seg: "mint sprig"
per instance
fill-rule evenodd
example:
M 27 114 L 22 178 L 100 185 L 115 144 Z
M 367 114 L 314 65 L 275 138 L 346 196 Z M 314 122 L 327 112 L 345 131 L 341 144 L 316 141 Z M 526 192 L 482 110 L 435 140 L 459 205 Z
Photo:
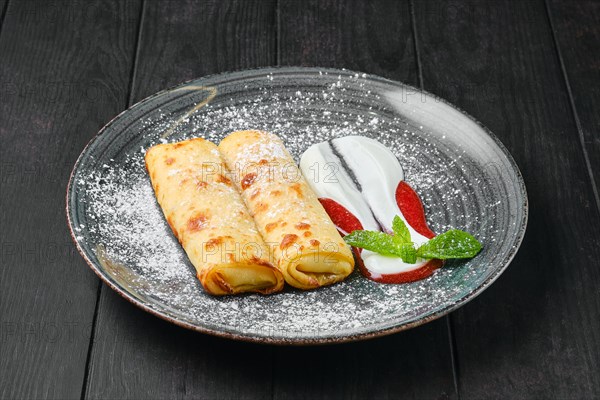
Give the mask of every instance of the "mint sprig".
M 349 245 L 362 248 L 371 251 L 388 256 L 396 256 L 402 258 L 403 261 L 409 263 L 415 263 L 417 258 L 416 251 L 412 243 L 403 242 L 399 237 L 390 235 L 384 232 L 364 230 L 355 230 L 343 238 Z
M 479 241 L 468 233 L 457 229 L 452 229 L 433 238 L 419 247 L 416 254 L 420 257 L 428 259 L 452 259 L 471 258 L 478 254 L 482 247 Z
M 411 241 L 409 229 L 399 216 L 395 216 L 392 222 L 393 235 L 378 231 L 356 230 L 345 236 L 344 240 L 350 245 L 372 251 L 383 255 L 400 257 L 405 263 L 416 263 L 417 257 L 428 259 L 450 259 L 471 258 L 478 254 L 482 247 L 481 243 L 469 233 L 455 229 L 450 230 L 433 238 L 416 249 Z

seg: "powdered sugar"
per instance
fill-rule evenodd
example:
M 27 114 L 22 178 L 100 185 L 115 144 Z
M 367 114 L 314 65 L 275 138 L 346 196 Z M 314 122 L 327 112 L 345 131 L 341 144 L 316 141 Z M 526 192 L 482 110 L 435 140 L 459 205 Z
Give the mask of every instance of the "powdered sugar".
M 473 232 L 484 244 L 484 251 L 476 259 L 443 268 L 427 280 L 403 285 L 378 284 L 363 278 L 357 271 L 340 284 L 307 292 L 288 288 L 282 293 L 268 296 L 250 295 L 217 298 L 204 293 L 184 252 L 171 233 L 157 204 L 144 165 L 144 151 L 152 145 L 161 142 L 161 136 L 188 110 L 204 99 L 202 93 L 177 94 L 175 100 L 171 91 L 131 111 L 127 121 L 116 121 L 101 137 L 115 137 L 91 148 L 82 160 L 73 183 L 74 200 L 80 208 L 73 223 L 79 243 L 91 258 L 98 258 L 98 249 L 103 249 L 103 272 L 140 301 L 161 313 L 205 329 L 284 341 L 303 339 L 315 340 L 367 333 L 415 321 L 453 305 L 490 276 L 498 268 L 499 244 L 506 235 L 501 229 L 510 229 L 503 217 L 506 205 L 499 173 L 480 163 L 476 156 L 462 148 L 464 143 L 452 135 L 415 126 L 407 116 L 397 112 L 384 99 L 382 89 L 390 90 L 390 86 L 362 75 L 347 73 L 332 75 L 328 71 L 286 74 L 277 69 L 271 73 L 254 72 L 243 79 L 211 78 L 190 84 L 217 87 L 218 94 L 209 104 L 176 126 L 167 141 L 177 141 L 193 137 L 203 137 L 216 143 L 230 131 L 246 129 L 259 129 L 274 133 L 282 138 L 288 150 L 296 160 L 309 145 L 336 137 L 350 135 L 362 135 L 375 138 L 389 147 L 399 158 L 406 172 L 406 179 L 422 197 L 432 229 L 439 232 L 452 226 Z

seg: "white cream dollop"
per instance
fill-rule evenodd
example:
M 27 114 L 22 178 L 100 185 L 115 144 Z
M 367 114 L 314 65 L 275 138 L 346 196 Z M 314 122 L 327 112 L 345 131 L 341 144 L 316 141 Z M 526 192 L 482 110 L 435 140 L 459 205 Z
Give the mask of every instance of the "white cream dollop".
M 349 136 L 332 140 L 336 151 L 340 154 L 360 185 L 361 191 L 344 168 L 343 163 L 335 153 L 327 141 L 310 146 L 301 157 L 300 168 L 305 178 L 318 197 L 332 199 L 344 207 L 358 219 L 365 230 L 381 230 L 380 225 L 386 232 L 392 232 L 392 221 L 395 215 L 399 215 L 407 225 L 413 241 L 417 247 L 429 239 L 416 232 L 407 222 L 395 201 L 395 192 L 398 185 L 404 178 L 403 169 L 394 154 L 385 146 L 373 139 L 360 136 Z M 395 274 L 414 270 L 423 266 L 427 261 L 419 258 L 416 264 L 405 263 L 400 258 L 385 256 L 364 249 L 361 254 L 365 266 L 374 278 L 389 274 Z

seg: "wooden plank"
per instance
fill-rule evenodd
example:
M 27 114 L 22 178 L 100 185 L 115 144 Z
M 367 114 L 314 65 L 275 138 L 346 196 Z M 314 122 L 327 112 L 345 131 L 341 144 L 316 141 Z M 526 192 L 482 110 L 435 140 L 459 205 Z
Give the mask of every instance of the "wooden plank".
M 366 342 L 329 347 L 275 349 L 274 399 L 375 398 L 379 399 L 416 398 L 455 398 L 450 348 L 446 321 L 442 319 L 410 331 Z M 299 2 L 281 0 L 280 19 L 279 61 L 284 65 L 300 65 L 346 68 L 379 75 L 417 85 L 417 68 L 411 25 L 411 16 L 408 2 L 383 1 L 372 2 L 354 1 L 317 1 Z
M 2 28 L 7 12 L 8 4 L 8 0 L 0 0 L 0 33 L 1 33 Z
M 600 269 L 600 217 L 596 206 L 555 48 L 543 1 L 443 2 L 432 1 L 415 2 L 416 25 L 419 38 L 425 88 L 452 101 L 475 116 L 498 135 L 514 156 L 523 173 L 529 194 L 530 218 L 524 243 L 513 263 L 499 280 L 481 296 L 454 314 L 456 331 L 461 399 L 499 398 L 598 398 L 600 394 L 600 318 Z
M 0 119 L 0 224 L 2 228 L 0 282 L 0 398 L 80 398 L 98 285 L 98 280 L 80 257 L 71 241 L 64 212 L 66 183 L 73 164 L 87 141 L 116 113 L 124 107 L 136 34 L 136 21 L 139 13 L 138 2 L 90 1 L 82 8 L 80 2 L 60 2 L 60 8 L 53 2 L 12 1 L 7 12 L 0 38 L 0 80 L 1 84 Z
M 301 348 L 296 347 L 276 348 L 274 359 L 274 399 L 405 399 L 451 399 L 456 398 L 452 378 L 452 367 L 449 355 L 449 344 L 446 334 L 445 323 L 443 319 L 408 331 L 367 341 L 350 344 Z
M 588 169 L 594 181 L 594 187 L 597 204 L 600 208 L 600 200 L 598 192 L 600 185 L 600 143 L 600 112 L 600 87 L 598 83 L 600 79 L 600 2 L 589 0 L 576 3 L 560 0 L 550 0 L 548 4 L 550 17 L 559 51 L 559 55 L 563 66 L 577 123 L 585 153 Z
M 296 65 L 344 68 L 371 73 L 417 85 L 416 62 L 412 37 L 410 11 L 408 1 L 400 1 L 382 0 L 367 2 L 356 0 L 335 0 L 299 2 L 292 0 L 281 0 L 280 23 L 279 59 L 280 65 Z
M 239 342 L 213 337 L 184 329 L 157 318 L 140 310 L 105 286 L 102 291 L 99 313 L 86 398 L 109 399 L 115 398 L 150 399 L 176 398 L 181 399 L 271 399 L 272 362 L 272 348 L 268 346 Z
M 276 64 L 276 0 L 260 1 L 256 0 L 239 2 L 231 1 L 216 1 L 186 0 L 182 3 L 173 1 L 158 5 L 152 1 L 148 2 L 148 13 L 146 17 L 134 85 L 135 102 L 157 92 L 188 80 L 215 73 L 260 67 Z
M 86 398 L 192 398 L 271 399 L 272 348 L 248 343 L 238 343 L 193 332 L 174 326 L 135 308 L 110 290 L 103 286 L 99 308 L 96 335 L 92 353 Z M 132 98 L 136 101 L 157 91 L 192 78 L 222 71 L 257 67 L 275 63 L 276 3 L 257 0 L 244 2 L 230 1 L 208 2 L 204 1 L 164 2 L 147 1 L 145 8 Z

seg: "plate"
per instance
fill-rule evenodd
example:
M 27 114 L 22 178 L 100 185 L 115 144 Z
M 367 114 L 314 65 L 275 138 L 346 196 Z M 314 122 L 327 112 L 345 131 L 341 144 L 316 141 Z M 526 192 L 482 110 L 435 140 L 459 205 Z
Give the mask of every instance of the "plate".
M 371 75 L 344 70 L 286 67 L 226 73 L 197 79 L 149 97 L 117 116 L 94 137 L 83 151 L 73 169 L 67 191 L 67 214 L 72 236 L 81 254 L 95 273 L 115 291 L 144 310 L 186 328 L 235 339 L 284 344 L 306 344 L 350 341 L 383 335 L 413 327 L 443 316 L 474 298 L 497 279 L 515 255 L 525 232 L 528 208 L 524 182 L 514 160 L 497 138 L 470 116 L 437 97 L 410 86 Z M 437 233 L 454 227 L 474 234 L 483 244 L 483 251 L 472 260 L 449 263 L 426 280 L 402 285 L 379 284 L 363 278 L 357 270 L 342 283 L 312 291 L 300 291 L 288 287 L 281 293 L 268 296 L 253 294 L 217 298 L 204 293 L 185 254 L 168 227 L 157 204 L 144 165 L 144 151 L 157 143 L 204 137 L 217 143 L 229 132 L 245 129 L 259 129 L 279 134 L 296 160 L 309 145 L 339 136 L 362 135 L 375 138 L 392 149 L 405 169 L 406 181 L 421 195 L 430 227 Z

